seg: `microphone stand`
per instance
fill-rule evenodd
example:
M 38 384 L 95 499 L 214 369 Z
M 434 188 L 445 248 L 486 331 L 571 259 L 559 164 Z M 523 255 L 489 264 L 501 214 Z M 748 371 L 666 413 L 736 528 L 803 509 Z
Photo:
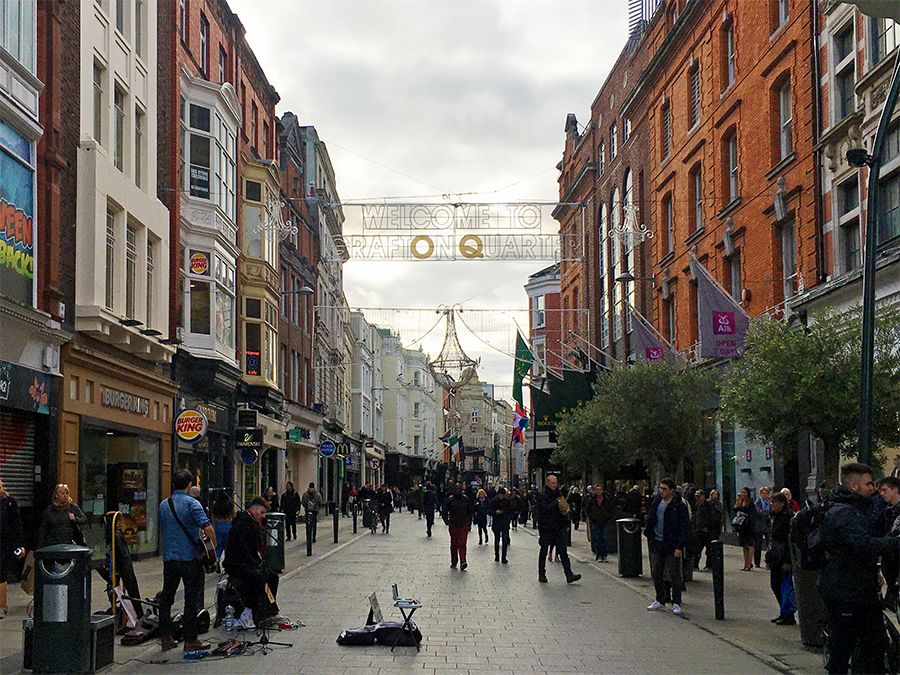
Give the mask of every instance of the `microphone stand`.
M 269 640 L 268 633 L 271 628 L 271 621 L 268 619 L 261 621 L 259 626 L 257 628 L 259 632 L 260 638 L 258 641 L 246 643 L 248 647 L 258 645 L 262 647 L 262 654 L 266 655 L 273 649 L 270 645 L 288 648 L 293 647 L 292 643 L 273 641 Z

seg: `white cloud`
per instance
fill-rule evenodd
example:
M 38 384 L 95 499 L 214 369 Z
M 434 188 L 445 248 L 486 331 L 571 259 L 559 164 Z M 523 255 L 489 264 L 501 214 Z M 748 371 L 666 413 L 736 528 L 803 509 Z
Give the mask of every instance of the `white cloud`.
M 566 114 L 574 111 L 585 122 L 591 103 L 625 42 L 628 3 L 624 0 L 334 0 L 313 3 L 305 0 L 228 0 L 247 29 L 247 37 L 268 78 L 282 98 L 279 111 L 293 110 L 303 124 L 314 124 L 330 151 L 342 200 L 496 191 L 512 183 L 516 186 L 482 199 L 552 201 L 558 197 L 555 166 L 562 154 Z M 525 308 L 524 282 L 547 263 L 376 263 L 353 261 L 345 266 L 345 292 L 351 306 L 388 307 L 435 307 L 468 301 L 467 307 Z M 463 345 L 472 357 L 482 356 L 481 378 L 503 385 L 511 381 L 512 361 L 477 343 Z

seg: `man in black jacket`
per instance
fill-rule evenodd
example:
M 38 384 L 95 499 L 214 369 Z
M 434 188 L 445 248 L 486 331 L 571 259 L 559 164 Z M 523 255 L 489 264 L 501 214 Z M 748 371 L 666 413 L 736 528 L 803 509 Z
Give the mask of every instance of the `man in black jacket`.
M 854 672 L 876 673 L 884 671 L 883 619 L 879 597 L 878 556 L 897 552 L 899 539 L 873 535 L 871 518 L 875 488 L 870 466 L 851 462 L 840 469 L 841 482 L 831 490 L 829 501 L 835 505 L 829 508 L 822 525 L 822 532 L 828 556 L 818 583 L 818 590 L 827 607 L 830 656 L 826 668 L 829 674 L 843 674 L 848 672 L 850 657 L 858 650 L 854 660 Z
M 278 585 L 277 573 L 267 570 L 263 562 L 264 542 L 262 531 L 262 522 L 268 510 L 269 504 L 263 497 L 256 497 L 248 509 L 235 515 L 225 551 L 223 566 L 231 582 L 245 606 L 252 610 L 254 624 L 259 626 L 261 622 L 279 613 L 275 601 Z
M 422 510 L 426 519 L 426 528 L 428 537 L 432 537 L 432 529 L 434 524 L 435 512 L 438 507 L 438 503 L 439 499 L 433 484 L 428 482 L 422 500 Z
M 453 486 L 453 491 L 451 495 L 445 502 L 442 509 L 442 519 L 448 527 L 450 536 L 451 558 L 451 568 L 456 568 L 458 561 L 461 570 L 465 570 L 467 566 L 466 555 L 466 543 L 474 512 L 474 507 L 472 501 L 463 491 L 463 486 L 460 482 Z
M 567 539 L 569 524 L 568 507 L 558 487 L 558 479 L 554 474 L 547 477 L 545 489 L 536 496 L 536 509 L 538 517 L 539 539 L 540 550 L 538 564 L 539 582 L 547 584 L 546 569 L 546 562 L 549 549 L 553 546 L 562 564 L 566 577 L 567 583 L 572 583 L 580 579 L 582 575 L 573 573 L 567 551 Z
M 647 515 L 645 533 L 647 537 L 650 556 L 651 575 L 654 582 L 656 599 L 647 609 L 652 611 L 664 609 L 666 604 L 671 600 L 674 614 L 681 614 L 682 578 L 681 565 L 685 548 L 689 545 L 691 535 L 688 509 L 685 503 L 677 493 L 675 481 L 670 478 L 663 478 L 660 482 L 657 495 L 652 502 Z
M 606 496 L 602 485 L 596 485 L 589 489 L 589 495 L 585 497 L 583 509 L 585 518 L 588 522 L 590 529 L 592 551 L 595 555 L 595 559 L 600 562 L 607 562 L 607 555 L 608 551 L 606 539 L 606 530 L 610 521 L 615 517 L 615 506 L 610 498 Z
M 286 541 L 297 540 L 296 524 L 297 516 L 302 506 L 300 496 L 296 491 L 292 482 L 288 481 L 286 484 L 286 490 L 282 496 L 281 501 L 281 506 L 285 516 Z
M 695 490 L 695 507 L 691 520 L 691 524 L 694 540 L 693 560 L 698 568 L 704 547 L 707 552 L 707 562 L 703 570 L 709 571 L 709 551 L 708 547 L 711 542 L 719 538 L 722 529 L 721 514 L 714 504 L 706 498 L 706 493 L 702 490 Z

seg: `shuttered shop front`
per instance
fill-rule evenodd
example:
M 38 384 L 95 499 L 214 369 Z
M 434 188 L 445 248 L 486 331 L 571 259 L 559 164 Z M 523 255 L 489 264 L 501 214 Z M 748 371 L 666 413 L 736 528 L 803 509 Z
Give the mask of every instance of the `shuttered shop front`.
M 0 476 L 7 492 L 16 499 L 20 507 L 29 507 L 33 505 L 35 477 L 35 443 L 36 413 L 0 407 Z

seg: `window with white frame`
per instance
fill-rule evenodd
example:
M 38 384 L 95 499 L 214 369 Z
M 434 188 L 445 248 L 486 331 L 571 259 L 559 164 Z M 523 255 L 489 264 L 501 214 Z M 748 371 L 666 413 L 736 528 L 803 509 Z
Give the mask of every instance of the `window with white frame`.
M 200 69 L 203 74 L 209 76 L 209 23 L 204 13 L 202 11 L 200 14 L 199 34 L 200 44 Z
M 666 244 L 665 254 L 673 252 L 675 247 L 675 231 L 673 198 L 671 192 L 666 194 L 663 199 L 661 208 L 662 212 L 663 230 L 665 234 L 667 245 Z
M 699 162 L 691 169 L 689 179 L 690 181 L 689 190 L 690 201 L 691 205 L 690 220 L 691 231 L 694 232 L 702 228 L 704 223 L 703 214 L 703 182 L 702 167 Z
M 545 325 L 545 295 L 539 295 L 532 298 L 533 317 L 534 327 L 539 328 Z
M 154 312 L 154 288 L 156 248 L 158 244 L 148 231 L 146 254 L 146 316 L 145 323 L 148 328 L 152 327 L 155 321 Z
M 95 62 L 93 65 L 93 136 L 97 144 L 102 145 L 103 141 L 102 137 L 104 120 L 106 108 L 105 89 L 105 77 L 106 73 L 105 69 Z
M 895 242 L 900 236 L 900 125 L 896 125 L 887 133 L 882 170 L 881 184 L 882 204 L 882 215 L 878 218 L 877 241 L 879 246 L 889 242 Z
M 781 225 L 781 241 L 783 284 L 784 300 L 794 297 L 797 293 L 799 289 L 797 265 L 796 236 L 794 221 L 790 220 Z
M 838 122 L 851 113 L 855 111 L 855 86 L 856 82 L 855 59 L 855 38 L 853 21 L 852 21 L 835 35 L 834 40 L 835 106 L 834 104 L 835 117 L 834 122 Z
M 602 175 L 605 171 L 605 146 L 603 141 L 601 141 L 598 147 L 598 175 Z
M 778 91 L 779 126 L 780 160 L 786 159 L 793 152 L 792 129 L 792 105 L 791 86 L 790 79 L 787 79 L 781 86 Z
M 627 142 L 631 134 L 631 124 L 630 119 L 626 117 L 623 121 L 623 144 Z
M 0 46 L 32 74 L 36 74 L 36 0 L 4 0 L 0 5 Z
M 789 0 L 777 0 L 777 11 L 778 27 L 785 25 L 789 19 Z
M 235 267 L 220 255 L 216 253 L 215 262 L 216 290 L 216 340 L 227 347 L 233 349 L 235 344 L 235 323 L 234 319 L 235 305 Z
M 126 228 L 125 251 L 125 314 L 126 318 L 135 319 L 135 310 L 137 275 L 137 231 L 132 223 L 127 223 Z
M 134 44 L 136 55 L 143 58 L 144 52 L 144 47 L 143 43 L 145 31 L 144 28 L 144 23 L 146 19 L 145 14 L 144 0 L 134 0 L 134 17 L 135 31 Z
M 210 108 L 205 106 L 192 103 L 188 103 L 182 107 L 182 123 L 186 128 L 184 136 L 185 144 L 183 150 L 186 154 L 184 161 L 188 168 L 186 179 L 188 184 L 181 187 L 193 197 L 207 200 L 211 199 L 211 171 L 212 161 L 211 148 L 212 118 Z
M 421 413 L 420 407 L 421 403 L 417 401 L 413 403 L 413 417 L 417 419 L 420 417 L 420 411 Z
M 725 144 L 726 166 L 728 181 L 728 201 L 731 202 L 739 198 L 738 165 L 738 146 L 737 133 L 735 129 L 726 139 Z
M 534 348 L 535 356 L 532 369 L 532 376 L 535 378 L 541 378 L 546 376 L 546 349 L 545 338 L 539 337 L 534 339 L 532 346 Z
M 114 86 L 114 103 L 115 113 L 114 136 L 113 149 L 114 147 L 114 164 L 117 169 L 124 172 L 125 152 L 125 131 L 126 119 L 125 104 L 126 96 L 124 91 L 117 86 Z
M 105 259 L 106 266 L 105 287 L 105 304 L 107 309 L 114 310 L 115 289 L 116 247 L 116 212 L 111 206 L 107 208 L 106 225 L 106 236 Z
M 872 18 L 870 24 L 872 63 L 876 65 L 885 59 L 900 43 L 900 24 L 885 18 Z
M 120 34 L 125 35 L 126 33 L 127 18 L 126 13 L 126 0 L 116 0 L 115 4 L 116 10 L 115 22 L 116 28 Z
M 610 149 L 610 162 L 617 156 L 617 126 L 615 120 L 609 129 Z
M 693 128 L 700 120 L 701 100 L 701 87 L 699 63 L 695 62 L 690 67 L 688 73 L 688 114 L 689 128 Z
M 728 88 L 735 82 L 736 68 L 735 37 L 734 21 L 730 19 L 722 30 L 722 72 L 723 90 Z

